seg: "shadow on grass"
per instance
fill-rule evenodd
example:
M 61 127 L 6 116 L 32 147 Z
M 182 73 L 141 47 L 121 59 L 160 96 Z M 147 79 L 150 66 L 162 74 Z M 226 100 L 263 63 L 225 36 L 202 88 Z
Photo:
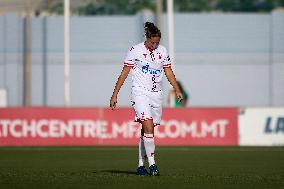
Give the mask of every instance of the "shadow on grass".
M 123 174 L 136 175 L 136 172 L 132 171 L 117 170 L 104 170 L 102 171 L 95 171 L 92 173 L 108 173 Z

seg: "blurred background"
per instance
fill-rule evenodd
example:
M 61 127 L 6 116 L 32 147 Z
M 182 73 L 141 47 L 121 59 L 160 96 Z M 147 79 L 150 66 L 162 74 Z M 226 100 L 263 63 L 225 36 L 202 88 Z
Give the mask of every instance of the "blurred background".
M 122 68 L 125 55 L 130 47 L 144 40 L 143 32 L 143 23 L 147 21 L 155 22 L 160 28 L 162 33 L 162 44 L 168 48 L 173 49 L 170 53 L 174 61 L 174 68 L 177 78 L 182 84 L 189 97 L 187 106 L 201 107 L 205 106 L 224 107 L 234 106 L 241 107 L 246 106 L 277 107 L 284 106 L 284 0 L 180 0 L 172 1 L 174 6 L 170 7 L 168 0 L 70 0 L 70 21 L 64 15 L 64 0 L 0 0 L 0 103 L 2 107 L 19 106 L 87 106 L 104 107 L 108 106 L 114 86 Z M 119 96 L 119 106 L 130 106 L 130 79 L 128 78 L 121 90 Z M 167 98 L 169 87 L 168 81 L 164 79 L 165 92 L 164 105 L 169 106 Z M 173 35 L 172 42 L 170 37 L 169 32 Z M 64 35 L 68 32 L 69 39 Z M 171 18 L 171 11 L 175 12 Z

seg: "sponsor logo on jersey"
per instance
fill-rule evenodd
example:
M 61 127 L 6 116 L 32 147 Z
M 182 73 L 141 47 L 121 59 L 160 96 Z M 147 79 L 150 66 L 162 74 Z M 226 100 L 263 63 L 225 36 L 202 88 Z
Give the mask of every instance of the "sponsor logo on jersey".
M 161 73 L 163 71 L 161 70 L 160 70 L 152 68 L 149 67 L 149 64 L 145 64 L 147 65 L 142 66 L 142 72 L 145 74 L 149 73 L 149 74 L 153 75 L 157 75 Z

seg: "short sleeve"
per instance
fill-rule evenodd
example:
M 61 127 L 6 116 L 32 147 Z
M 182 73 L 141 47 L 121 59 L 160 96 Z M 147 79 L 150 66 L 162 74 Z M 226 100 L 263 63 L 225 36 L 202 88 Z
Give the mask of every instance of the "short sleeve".
M 171 68 L 171 63 L 170 58 L 168 53 L 166 51 L 165 55 L 165 59 L 163 61 L 163 68 Z
M 131 47 L 127 54 L 125 59 L 124 62 L 124 66 L 133 67 L 135 64 L 135 51 L 134 47 Z

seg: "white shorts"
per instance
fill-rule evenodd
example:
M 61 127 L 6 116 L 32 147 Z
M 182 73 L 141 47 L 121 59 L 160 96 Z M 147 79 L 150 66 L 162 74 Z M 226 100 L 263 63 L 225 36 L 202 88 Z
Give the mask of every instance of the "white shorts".
M 163 91 L 154 92 L 148 91 L 148 90 L 141 87 L 132 87 L 131 98 L 132 105 L 134 109 L 135 113 L 135 121 L 138 122 L 147 121 L 145 120 L 153 119 L 154 126 L 155 125 L 159 125 L 161 121 L 162 111 Z

